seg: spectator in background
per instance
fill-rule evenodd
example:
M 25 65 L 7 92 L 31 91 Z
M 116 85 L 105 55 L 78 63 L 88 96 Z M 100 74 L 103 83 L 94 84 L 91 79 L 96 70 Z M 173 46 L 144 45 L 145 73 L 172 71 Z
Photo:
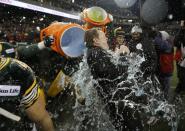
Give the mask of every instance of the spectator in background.
M 147 77 L 151 75 L 154 75 L 157 65 L 157 57 L 156 52 L 152 43 L 153 43 L 148 37 L 148 31 L 147 33 L 145 29 L 143 33 L 143 30 L 138 26 L 134 26 L 131 30 L 131 34 L 132 38 L 131 39 L 128 43 L 128 45 L 130 52 L 131 55 L 140 55 L 140 56 L 145 58 L 145 61 L 141 63 L 141 65 L 140 67 L 144 74 L 144 75 L 142 76 Z
M 133 26 L 135 27 L 132 27 L 131 31 L 131 35 L 132 37 L 128 45 L 130 49 L 131 52 L 136 52 L 137 48 L 136 46 L 138 46 L 136 45 L 140 43 L 142 39 L 142 35 L 143 31 L 142 31 L 141 27 L 137 26 Z
M 127 51 L 122 53 L 126 53 L 129 54 L 130 51 L 129 50 L 127 46 L 127 44 L 125 40 L 125 34 L 124 30 L 120 27 L 118 29 L 117 27 L 114 31 L 114 41 L 111 48 L 112 48 L 113 51 L 118 52 L 119 49 L 122 48 L 126 48 L 123 50 Z
M 185 91 L 185 28 L 184 21 L 181 21 L 181 27 L 178 33 L 175 37 L 174 41 L 174 45 L 177 49 L 176 48 L 175 60 L 176 58 L 177 69 L 178 83 L 176 88 L 176 92 L 179 93 L 183 91 Z
M 157 74 L 165 94 L 167 97 L 168 91 L 168 90 L 170 87 L 171 82 L 171 78 L 173 74 L 173 68 L 174 70 L 173 61 L 173 57 L 174 52 L 172 40 L 170 40 L 170 35 L 165 31 L 159 31 L 157 35 L 154 40 L 154 45 L 155 45 L 158 58 L 158 67 Z

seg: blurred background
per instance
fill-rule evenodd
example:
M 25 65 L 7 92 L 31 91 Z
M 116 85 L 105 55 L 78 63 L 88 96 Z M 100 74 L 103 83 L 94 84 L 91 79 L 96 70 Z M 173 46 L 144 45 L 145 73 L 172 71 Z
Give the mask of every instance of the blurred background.
M 81 24 L 83 23 L 80 19 L 79 14 L 86 8 L 94 6 L 99 6 L 105 9 L 109 13 L 113 15 L 113 28 L 122 27 L 128 35 L 132 27 L 137 24 L 153 26 L 159 30 L 165 29 L 170 35 L 174 36 L 177 32 L 180 27 L 180 20 L 185 19 L 185 0 L 0 0 L 0 41 L 9 42 L 13 44 L 21 44 L 25 45 L 39 42 L 40 40 L 40 30 L 46 27 L 51 23 L 55 21 L 70 22 Z M 174 75 L 173 86 L 177 85 L 176 84 L 176 75 Z

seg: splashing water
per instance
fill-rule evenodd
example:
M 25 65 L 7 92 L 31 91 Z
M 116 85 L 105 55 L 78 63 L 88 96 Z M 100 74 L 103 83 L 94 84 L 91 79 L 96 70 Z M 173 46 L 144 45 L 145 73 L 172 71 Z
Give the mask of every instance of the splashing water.
M 85 106 L 81 106 L 77 104 L 76 105 L 76 109 L 74 113 L 75 118 L 77 122 L 75 126 L 75 130 L 88 130 L 107 131 L 114 131 L 114 129 L 110 121 L 108 121 L 108 117 L 105 111 L 104 110 L 104 106 L 102 102 L 99 98 L 96 91 L 93 87 L 94 84 L 98 82 L 94 80 L 90 72 L 87 62 L 86 56 L 85 54 L 83 60 L 80 64 L 80 69 L 74 74 L 72 78 L 75 84 L 79 86 L 82 92 L 82 97 L 83 95 L 86 99 L 86 101 Z M 85 125 L 84 123 L 85 121 Z
M 138 78 L 142 78 L 143 74 L 140 70 L 140 64 L 145 61 L 144 57 L 137 55 L 133 54 L 129 56 L 126 56 L 127 62 L 120 63 L 119 58 L 120 57 L 109 51 L 109 53 L 113 55 L 111 62 L 115 64 L 115 67 L 119 63 L 119 64 L 128 65 L 128 75 L 127 79 L 118 83 L 116 90 L 112 91 L 112 98 L 109 102 L 115 103 L 117 110 L 117 114 L 124 119 L 124 116 L 122 116 L 118 109 L 119 103 L 120 101 L 123 102 L 125 107 L 130 107 L 128 108 L 139 112 L 144 113 L 146 119 L 138 120 L 143 122 L 143 127 L 156 127 L 160 125 L 160 120 L 165 121 L 165 125 L 167 122 L 168 129 L 172 131 L 176 131 L 178 122 L 181 114 L 183 113 L 177 115 L 176 109 L 175 105 L 169 104 L 163 97 L 162 93 L 159 89 L 158 81 L 153 82 L 152 78 L 148 78 L 144 82 Z M 101 131 L 115 131 L 114 127 L 106 111 L 107 104 L 104 104 L 97 94 L 97 90 L 94 88 L 94 84 L 98 83 L 93 77 L 87 63 L 87 58 L 85 54 L 83 60 L 80 64 L 80 68 L 72 77 L 73 81 L 77 87 L 81 88 L 81 95 L 86 98 L 85 105 L 81 105 L 77 102 L 77 98 L 75 105 L 71 108 L 73 108 L 72 112 L 74 117 L 70 118 L 64 116 L 60 118 L 60 114 L 58 118 L 64 120 L 66 119 L 70 119 L 66 121 L 66 125 L 62 125 L 63 121 L 57 123 L 57 127 L 61 130 L 80 131 L 84 130 Z M 58 105 L 54 104 L 54 110 L 57 110 L 54 115 L 63 112 L 63 108 L 67 105 Z M 127 90 L 132 90 L 121 99 L 118 100 L 114 98 L 118 92 L 127 92 Z M 138 98 L 145 100 L 144 102 L 135 101 L 131 99 L 133 94 Z M 127 82 L 134 83 L 132 86 L 126 87 L 122 86 Z M 151 128 L 146 131 L 153 130 Z M 136 130 L 140 131 L 139 126 L 138 129 Z M 57 111 L 61 108 L 61 111 Z M 138 82 L 138 80 L 141 81 L 143 82 Z M 60 103 L 62 102 L 57 99 Z M 125 124 L 121 126 L 126 126 Z M 146 96 L 145 98 L 142 96 Z M 66 103 L 69 104 L 69 102 Z
M 118 105 L 118 101 L 114 99 L 114 96 L 117 92 L 126 90 L 127 89 L 131 89 L 131 92 L 125 95 L 124 99 L 118 100 L 124 102 L 125 106 L 139 111 L 140 112 L 145 112 L 146 116 L 146 119 L 141 120 L 143 123 L 143 127 L 148 126 L 155 125 L 158 121 L 162 120 L 167 121 L 168 125 L 172 131 L 177 131 L 177 119 L 178 117 L 174 105 L 168 103 L 164 98 L 162 93 L 159 88 L 158 80 L 155 77 L 155 82 L 153 82 L 152 78 L 148 77 L 146 81 L 138 80 L 143 77 L 143 73 L 140 69 L 140 66 L 143 61 L 145 61 L 145 58 L 138 55 L 133 54 L 127 57 L 127 62 L 123 62 L 122 64 L 128 64 L 128 76 L 126 80 L 119 83 L 118 86 L 119 88 L 112 92 L 112 99 L 108 102 L 112 102 Z M 80 69 L 73 75 L 73 79 L 74 83 L 80 87 L 82 92 L 82 95 L 86 98 L 86 102 L 85 106 L 81 106 L 76 103 L 74 115 L 77 122 L 74 129 L 80 130 L 85 129 L 89 129 L 102 131 L 106 130 L 114 130 L 113 126 L 109 120 L 109 118 L 105 110 L 106 104 L 104 104 L 98 96 L 96 91 L 93 87 L 94 84 L 97 84 L 97 81 L 93 79 L 91 75 L 89 67 L 88 67 L 86 55 L 84 55 L 83 62 L 80 63 Z M 138 97 L 146 96 L 146 104 L 136 102 L 130 99 L 133 94 Z M 113 55 L 111 62 L 117 65 L 119 61 L 118 62 L 119 57 L 115 55 L 111 52 L 107 52 Z M 130 82 L 135 83 L 130 87 L 121 87 L 126 82 Z M 121 116 L 120 112 L 116 113 Z M 138 127 L 138 131 L 140 130 Z

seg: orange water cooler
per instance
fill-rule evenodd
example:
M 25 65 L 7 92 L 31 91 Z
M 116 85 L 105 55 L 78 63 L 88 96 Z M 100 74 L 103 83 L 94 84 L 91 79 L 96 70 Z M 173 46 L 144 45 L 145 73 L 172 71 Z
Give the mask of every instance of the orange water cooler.
M 42 41 L 45 36 L 52 36 L 54 37 L 54 41 L 52 44 L 51 49 L 60 54 L 61 56 L 66 57 L 77 57 L 83 55 L 84 50 L 85 48 L 84 41 L 84 37 L 85 31 L 82 26 L 78 25 L 79 24 L 67 23 L 67 24 L 59 22 L 54 22 L 56 23 L 53 23 L 49 26 L 42 30 L 40 36 Z M 52 82 L 50 87 L 48 91 L 47 92 L 48 96 L 54 97 L 59 93 L 64 90 L 65 90 L 65 87 L 69 84 L 67 83 L 71 82 L 70 78 L 67 76 L 61 71 L 60 71 L 53 82 Z
M 85 48 L 84 41 L 84 37 L 85 31 L 82 26 L 78 25 L 79 24 L 69 23 L 68 23 L 57 22 L 53 23 L 49 26 L 42 30 L 40 36 L 42 41 L 45 36 L 53 36 L 54 38 L 54 42 L 51 47 L 52 49 L 58 53 L 63 56 L 73 57 L 77 57 L 83 54 L 83 52 Z

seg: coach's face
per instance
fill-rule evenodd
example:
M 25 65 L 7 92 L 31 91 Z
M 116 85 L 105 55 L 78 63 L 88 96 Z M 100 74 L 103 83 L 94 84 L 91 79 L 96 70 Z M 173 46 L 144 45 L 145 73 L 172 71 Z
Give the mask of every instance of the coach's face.
M 109 48 L 107 41 L 107 37 L 106 37 L 104 32 L 100 30 L 98 30 L 98 37 L 94 38 L 94 43 L 95 45 L 100 47 L 106 50 L 110 49 Z

